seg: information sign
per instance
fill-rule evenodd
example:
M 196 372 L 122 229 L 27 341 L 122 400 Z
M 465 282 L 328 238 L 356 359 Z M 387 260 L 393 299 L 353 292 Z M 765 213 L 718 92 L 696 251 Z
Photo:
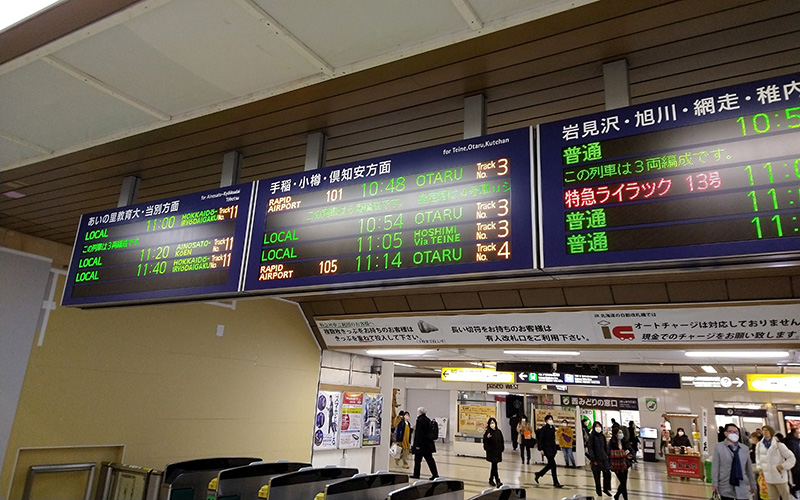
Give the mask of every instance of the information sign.
M 715 375 L 683 375 L 681 378 L 681 384 L 685 386 L 689 386 L 697 388 L 711 388 L 715 389 L 726 388 L 740 388 L 745 382 L 739 377 L 734 376 L 733 378 L 727 376 Z
M 253 184 L 244 184 L 82 215 L 74 247 L 61 305 L 85 306 L 129 302 L 139 302 L 236 293 L 239 289 L 253 188 Z
M 687 259 L 709 259 L 799 252 L 800 243 L 800 75 L 794 74 L 732 87 L 723 88 L 541 125 L 539 131 L 540 242 L 544 269 L 599 265 L 625 265 Z
M 267 289 L 316 286 L 355 282 L 393 280 L 403 278 L 530 270 L 534 267 L 532 233 L 531 172 L 532 130 L 522 129 L 488 136 L 285 177 L 258 182 L 252 235 L 246 271 L 245 290 L 252 291 Z
M 529 383 L 551 385 L 575 385 L 598 386 L 607 386 L 607 377 L 594 375 L 581 375 L 565 373 L 534 373 L 518 372 L 516 375 L 516 382 L 521 383 Z
M 639 411 L 638 398 L 623 398 L 595 396 L 577 396 L 561 395 L 561 402 L 562 406 L 579 406 L 583 408 L 602 409 L 626 410 Z

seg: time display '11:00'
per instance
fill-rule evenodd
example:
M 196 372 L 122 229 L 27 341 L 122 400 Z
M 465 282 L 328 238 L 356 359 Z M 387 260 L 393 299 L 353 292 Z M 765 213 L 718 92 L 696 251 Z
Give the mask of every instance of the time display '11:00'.
M 253 238 L 248 256 L 246 289 L 299 286 L 340 282 L 496 271 L 532 267 L 530 224 L 530 131 L 526 129 L 503 134 L 498 138 L 485 138 L 402 154 L 372 164 L 340 167 L 305 173 L 284 181 L 260 182 L 257 191 L 256 215 Z M 512 206 L 522 207 L 518 215 L 512 214 Z

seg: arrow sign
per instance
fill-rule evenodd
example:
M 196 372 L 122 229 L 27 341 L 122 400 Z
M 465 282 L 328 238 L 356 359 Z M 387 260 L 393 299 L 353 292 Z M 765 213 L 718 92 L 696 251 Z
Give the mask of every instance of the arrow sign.
M 519 378 L 524 381 L 526 381 L 528 378 L 528 373 L 523 372 L 519 374 Z
M 736 385 L 737 383 L 737 388 L 742 387 L 742 386 L 744 383 L 744 382 L 741 378 L 737 377 L 735 381 Z

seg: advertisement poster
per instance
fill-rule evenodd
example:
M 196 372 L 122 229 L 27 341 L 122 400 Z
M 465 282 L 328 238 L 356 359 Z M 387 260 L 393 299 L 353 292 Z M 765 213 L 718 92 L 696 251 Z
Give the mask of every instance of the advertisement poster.
M 364 403 L 363 408 L 364 422 L 362 434 L 362 446 L 378 446 L 381 442 L 382 416 L 383 408 L 383 395 L 379 394 L 364 393 Z
M 497 408 L 494 406 L 470 405 L 459 405 L 458 408 L 459 421 L 458 432 L 464 434 L 481 435 L 485 432 L 488 420 L 491 417 L 497 418 Z
M 562 420 L 567 420 L 567 426 L 572 428 L 573 432 L 576 426 L 575 417 L 575 412 L 571 411 L 555 409 L 535 409 L 534 416 L 534 430 L 538 430 L 545 425 L 545 417 L 550 414 L 554 420 L 553 425 L 558 429 L 562 424 Z
M 342 397 L 341 412 L 341 418 L 339 436 L 339 449 L 359 448 L 361 445 L 361 435 L 364 412 L 364 394 L 345 392 Z
M 338 437 L 339 417 L 341 409 L 341 393 L 335 392 L 320 391 L 317 398 L 315 422 L 313 438 L 313 450 L 321 450 L 336 449 L 338 446 Z

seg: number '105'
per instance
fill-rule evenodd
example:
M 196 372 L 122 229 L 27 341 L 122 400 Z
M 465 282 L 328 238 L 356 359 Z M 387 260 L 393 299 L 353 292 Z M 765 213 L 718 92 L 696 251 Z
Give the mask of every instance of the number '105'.
M 740 117 L 736 120 L 741 126 L 742 135 L 746 136 L 748 132 L 748 127 L 757 134 L 762 134 L 768 132 L 771 128 L 770 116 L 765 113 L 759 113 L 749 117 Z M 784 110 L 785 114 L 785 120 L 791 123 L 787 123 L 788 128 L 796 128 L 800 127 L 800 107 L 789 108 Z M 775 114 L 774 117 L 779 119 L 779 114 Z M 794 125 L 790 122 L 795 120 L 797 121 Z M 776 124 L 776 127 L 780 127 L 781 124 Z M 750 118 L 748 121 L 746 118 Z

